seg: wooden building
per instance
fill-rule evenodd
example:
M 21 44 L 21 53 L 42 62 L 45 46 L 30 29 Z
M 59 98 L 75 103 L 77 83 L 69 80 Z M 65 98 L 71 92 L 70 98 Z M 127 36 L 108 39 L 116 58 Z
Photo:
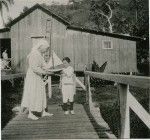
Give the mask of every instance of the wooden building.
M 17 71 L 25 72 L 27 67 L 26 58 L 30 51 L 32 47 L 36 43 L 39 38 L 46 37 L 50 44 L 51 50 L 54 50 L 58 56 L 62 59 L 64 56 L 68 56 L 72 60 L 72 64 L 76 71 L 83 71 L 85 64 L 88 65 L 95 61 L 101 66 L 105 62 L 107 61 L 107 65 L 105 71 L 106 72 L 136 72 L 137 70 L 136 42 L 141 40 L 141 38 L 133 37 L 122 35 L 109 33 L 86 29 L 78 27 L 75 27 L 71 25 L 66 21 L 40 5 L 37 4 L 31 8 L 27 11 L 12 21 L 8 26 L 10 28 L 9 33 L 5 32 L 11 40 L 11 48 L 12 66 L 16 68 L 16 72 Z M 4 35 L 4 31 L 2 34 Z

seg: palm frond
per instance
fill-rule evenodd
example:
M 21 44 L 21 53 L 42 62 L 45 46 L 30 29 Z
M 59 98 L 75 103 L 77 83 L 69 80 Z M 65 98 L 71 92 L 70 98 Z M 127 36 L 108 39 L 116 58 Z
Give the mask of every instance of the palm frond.
M 14 0 L 5 0 L 5 1 L 11 5 L 12 4 L 14 4 Z M 4 0 L 3 0 L 3 1 L 4 1 Z
M 4 5 L 8 12 L 9 10 L 8 3 L 6 1 L 2 0 L 1 3 L 2 1 L 2 5 Z

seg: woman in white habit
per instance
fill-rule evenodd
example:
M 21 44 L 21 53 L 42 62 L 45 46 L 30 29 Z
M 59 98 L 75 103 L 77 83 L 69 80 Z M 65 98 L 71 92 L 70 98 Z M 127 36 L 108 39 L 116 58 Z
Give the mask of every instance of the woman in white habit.
M 45 116 L 50 116 L 54 115 L 47 112 L 45 112 L 45 111 L 47 104 L 45 87 L 45 83 L 43 79 L 43 75 L 47 75 L 51 74 L 51 73 L 43 69 L 45 62 L 43 55 L 47 52 L 49 48 L 49 44 L 48 43 L 45 39 L 41 39 L 37 44 L 37 45 L 33 47 L 29 55 L 28 56 L 28 61 L 29 65 L 26 76 L 25 81 L 25 82 L 21 107 L 24 107 L 29 109 L 29 113 L 28 118 L 35 120 L 36 120 L 39 118 L 32 113 L 33 111 L 38 112 L 42 112 L 42 117 Z

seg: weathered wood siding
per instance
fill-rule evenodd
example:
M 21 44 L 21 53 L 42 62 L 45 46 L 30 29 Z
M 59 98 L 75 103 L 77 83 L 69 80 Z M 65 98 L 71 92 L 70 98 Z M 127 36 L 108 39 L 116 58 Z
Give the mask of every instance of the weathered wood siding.
M 107 64 L 105 72 L 137 72 L 136 59 L 136 42 L 134 41 L 125 40 L 116 38 L 99 35 L 68 29 L 66 29 L 66 26 L 41 10 L 37 9 L 19 21 L 11 27 L 11 40 L 12 52 L 11 52 L 13 59 L 13 67 L 15 67 L 17 71 L 25 72 L 27 68 L 27 64 L 26 59 L 27 56 L 31 50 L 32 46 L 32 37 L 41 36 L 45 36 L 49 42 L 51 47 L 61 59 L 65 56 L 71 57 L 72 64 L 76 71 L 82 71 L 85 65 L 89 65 L 95 60 L 100 66 L 107 61 Z M 102 44 L 103 40 L 111 40 L 113 45 L 113 49 L 106 50 L 102 48 Z
M 67 30 L 66 37 L 66 43 L 64 47 L 63 51 L 65 55 L 70 57 L 76 70 L 83 70 L 85 64 L 87 65 L 92 64 L 93 61 L 96 61 L 99 65 L 100 66 L 106 62 L 107 60 L 107 64 L 105 72 L 135 72 L 137 71 L 136 56 L 136 42 L 134 41 L 125 40 L 116 38 L 98 35 L 71 30 Z M 102 44 L 103 40 L 108 40 L 112 41 L 113 49 L 103 49 Z
M 60 50 L 62 49 L 58 46 L 63 46 L 63 44 L 61 42 L 62 38 L 61 40 L 60 36 L 64 37 L 64 33 L 66 26 L 59 22 L 58 21 L 42 11 L 38 9 L 37 9 L 19 21 L 11 27 L 11 40 L 12 52 L 11 52 L 13 59 L 12 65 L 16 70 L 17 71 L 25 72 L 27 69 L 27 62 L 26 60 L 27 56 L 31 50 L 32 46 L 32 38 L 30 37 L 43 36 L 47 36 L 47 39 L 50 43 L 50 33 L 46 33 L 46 25 L 47 19 L 50 19 L 52 24 L 52 30 L 50 29 L 52 39 L 51 40 L 51 48 L 54 48 L 55 51 L 58 47 Z M 57 53 L 62 53 L 62 51 L 57 51 L 59 52 Z M 54 47 L 56 44 L 56 48 Z
M 0 32 L 0 39 L 9 38 L 10 38 L 10 32 L 8 31 L 6 32 Z

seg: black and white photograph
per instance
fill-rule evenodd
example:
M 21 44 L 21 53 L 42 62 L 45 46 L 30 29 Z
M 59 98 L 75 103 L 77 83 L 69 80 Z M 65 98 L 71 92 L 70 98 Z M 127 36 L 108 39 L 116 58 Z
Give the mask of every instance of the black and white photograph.
M 30 139 L 34 140 L 51 139 L 150 139 L 150 79 L 149 20 L 149 0 L 0 0 L 0 50 L 1 56 L 0 60 L 1 76 L 1 108 L 1 134 L 0 138 L 3 140 L 26 140 Z

